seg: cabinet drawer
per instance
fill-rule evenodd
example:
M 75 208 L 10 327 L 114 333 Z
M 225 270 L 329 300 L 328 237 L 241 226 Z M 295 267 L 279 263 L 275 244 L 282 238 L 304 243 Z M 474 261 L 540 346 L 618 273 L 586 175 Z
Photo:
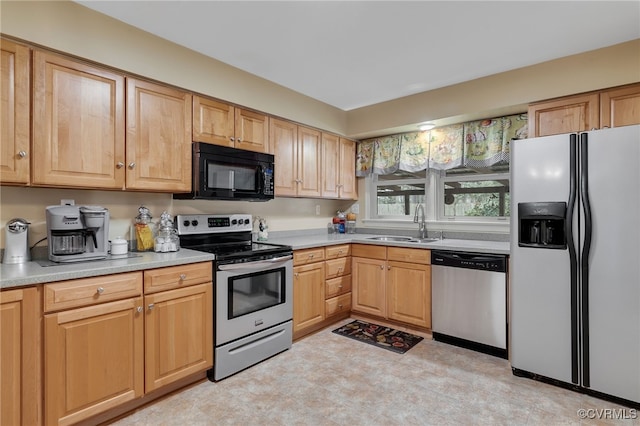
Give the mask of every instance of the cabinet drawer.
M 142 272 L 127 273 L 72 280 L 44 285 L 44 311 L 47 312 L 90 305 L 137 296 L 142 293 Z
M 144 287 L 145 293 L 149 293 L 200 284 L 212 281 L 212 262 L 202 262 L 198 263 L 147 270 L 144 271 Z
M 328 299 L 351 291 L 352 284 L 352 280 L 351 275 L 347 275 L 336 278 L 326 280 L 325 287 L 325 297 Z
M 323 247 L 318 248 L 299 250 L 294 251 L 294 266 L 317 262 L 325 260 L 325 251 Z
M 349 256 L 351 255 L 351 247 L 348 243 L 344 245 L 331 246 L 325 248 L 325 255 L 326 259 L 332 259 Z
M 358 244 L 353 244 L 351 249 L 352 257 L 361 257 L 365 258 L 386 260 L 387 252 L 387 247 L 385 246 L 372 245 Z
M 343 313 L 349 312 L 351 309 L 351 293 L 346 293 L 346 294 L 335 297 L 325 301 L 325 316 L 326 318 Z
M 430 250 L 422 249 L 417 249 L 397 247 L 389 247 L 387 255 L 389 260 L 414 263 L 427 264 L 431 264 L 431 254 Z
M 328 279 L 350 274 L 351 272 L 351 257 L 345 257 L 343 258 L 339 258 L 325 261 L 325 268 L 326 278 Z

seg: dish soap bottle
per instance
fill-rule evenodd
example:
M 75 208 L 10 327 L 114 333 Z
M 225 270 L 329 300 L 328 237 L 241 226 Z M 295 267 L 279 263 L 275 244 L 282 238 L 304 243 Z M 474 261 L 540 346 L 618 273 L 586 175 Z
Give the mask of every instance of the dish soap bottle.
M 161 216 L 159 228 L 157 235 L 155 238 L 154 251 L 157 252 L 177 252 L 180 248 L 179 238 L 173 225 L 173 222 L 171 217 L 165 210 Z
M 147 207 L 141 206 L 138 210 L 139 214 L 135 219 L 135 225 L 136 247 L 137 251 L 146 251 L 154 249 L 154 239 L 150 212 Z

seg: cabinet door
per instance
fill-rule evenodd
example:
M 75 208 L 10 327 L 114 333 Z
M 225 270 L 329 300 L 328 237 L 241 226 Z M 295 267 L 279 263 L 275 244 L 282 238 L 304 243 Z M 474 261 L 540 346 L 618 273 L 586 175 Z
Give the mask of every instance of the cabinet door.
M 293 329 L 294 333 L 321 322 L 324 320 L 325 300 L 325 269 L 324 262 L 294 267 L 293 310 Z
M 297 193 L 297 159 L 298 126 L 293 123 L 287 121 L 271 118 L 269 123 L 270 133 L 270 140 L 275 159 L 275 181 L 274 183 L 276 196 L 295 196 Z
M 206 370 L 213 365 L 213 306 L 212 283 L 208 283 L 167 291 L 145 296 L 145 391 L 149 392 L 191 374 Z
M 339 197 L 343 199 L 351 199 L 355 200 L 358 198 L 357 187 L 357 182 L 355 174 L 356 142 L 351 140 L 340 138 L 340 150 L 338 170 L 339 170 L 339 186 L 340 190 Z
M 193 140 L 199 142 L 205 142 L 224 146 L 235 147 L 234 138 L 235 108 L 231 105 L 198 96 L 193 96 Z
M 112 302 L 46 315 L 44 320 L 45 356 L 45 424 L 72 424 L 141 396 L 144 390 L 143 325 L 142 303 L 142 297 Z
M 431 267 L 427 265 L 405 263 L 399 262 L 389 261 L 387 275 L 387 288 L 388 318 L 423 327 L 431 328 Z
M 192 100 L 190 94 L 173 88 L 135 79 L 127 79 L 127 100 L 126 183 L 127 189 L 166 192 L 186 192 L 191 190 L 191 154 Z
M 0 292 L 0 372 L 0 425 L 34 425 L 41 424 L 42 409 L 41 384 L 40 331 L 41 311 L 39 291 L 36 287 Z
M 124 151 L 125 125 L 124 77 L 112 72 L 49 53 L 35 51 L 33 57 L 34 61 L 33 126 L 33 160 L 32 181 L 33 185 L 120 189 L 124 188 L 125 174 L 124 167 L 125 155 Z
M 605 91 L 600 94 L 601 122 L 601 127 L 617 127 L 638 124 L 640 124 L 640 84 L 633 85 Z
M 386 316 L 386 270 L 385 272 L 386 261 L 382 260 L 354 257 L 352 260 L 352 298 L 353 296 L 352 310 L 385 318 Z
M 242 149 L 259 152 L 269 152 L 269 124 L 267 115 L 241 109 L 236 109 L 235 114 L 235 147 Z
M 303 197 L 321 197 L 322 153 L 322 145 L 321 132 L 314 129 L 298 126 L 298 154 L 297 158 L 298 170 L 298 178 L 300 181 L 298 187 L 297 195 Z
M 30 181 L 30 135 L 29 131 L 30 105 L 30 53 L 29 48 L 6 40 L 0 40 L 0 98 L 1 102 L 0 113 L 0 183 L 7 184 L 27 185 Z
M 322 136 L 322 190 L 322 197 L 329 198 L 339 198 L 340 168 L 340 138 L 335 135 L 323 133 Z
M 599 95 L 595 93 L 586 94 L 567 97 L 555 100 L 547 101 L 533 104 L 529 106 L 528 110 L 530 137 L 534 137 L 585 131 L 600 127 L 599 120 Z

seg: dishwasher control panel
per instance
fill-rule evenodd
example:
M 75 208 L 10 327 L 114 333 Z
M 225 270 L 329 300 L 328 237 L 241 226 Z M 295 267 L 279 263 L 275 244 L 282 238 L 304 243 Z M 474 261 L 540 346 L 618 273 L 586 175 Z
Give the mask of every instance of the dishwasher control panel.
M 432 251 L 431 256 L 431 262 L 432 266 L 445 266 L 499 272 L 506 272 L 506 256 L 502 255 L 485 254 L 479 253 L 440 251 Z

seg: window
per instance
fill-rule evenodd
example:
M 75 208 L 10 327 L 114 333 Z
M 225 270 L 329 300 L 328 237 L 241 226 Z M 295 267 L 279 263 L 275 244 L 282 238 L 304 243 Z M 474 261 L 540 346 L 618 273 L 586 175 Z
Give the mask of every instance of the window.
M 371 179 L 373 190 L 372 199 L 375 200 L 372 204 L 372 217 L 379 218 L 399 218 L 405 216 L 412 216 L 417 205 L 425 202 L 427 180 L 425 171 L 413 173 L 401 171 L 388 175 L 370 175 L 367 179 Z
M 438 212 L 438 218 L 449 219 L 457 219 L 462 218 L 471 220 L 476 219 L 503 218 L 510 217 L 510 188 L 508 172 L 483 174 L 466 169 L 448 171 L 446 176 L 441 177 L 438 185 L 440 205 Z

